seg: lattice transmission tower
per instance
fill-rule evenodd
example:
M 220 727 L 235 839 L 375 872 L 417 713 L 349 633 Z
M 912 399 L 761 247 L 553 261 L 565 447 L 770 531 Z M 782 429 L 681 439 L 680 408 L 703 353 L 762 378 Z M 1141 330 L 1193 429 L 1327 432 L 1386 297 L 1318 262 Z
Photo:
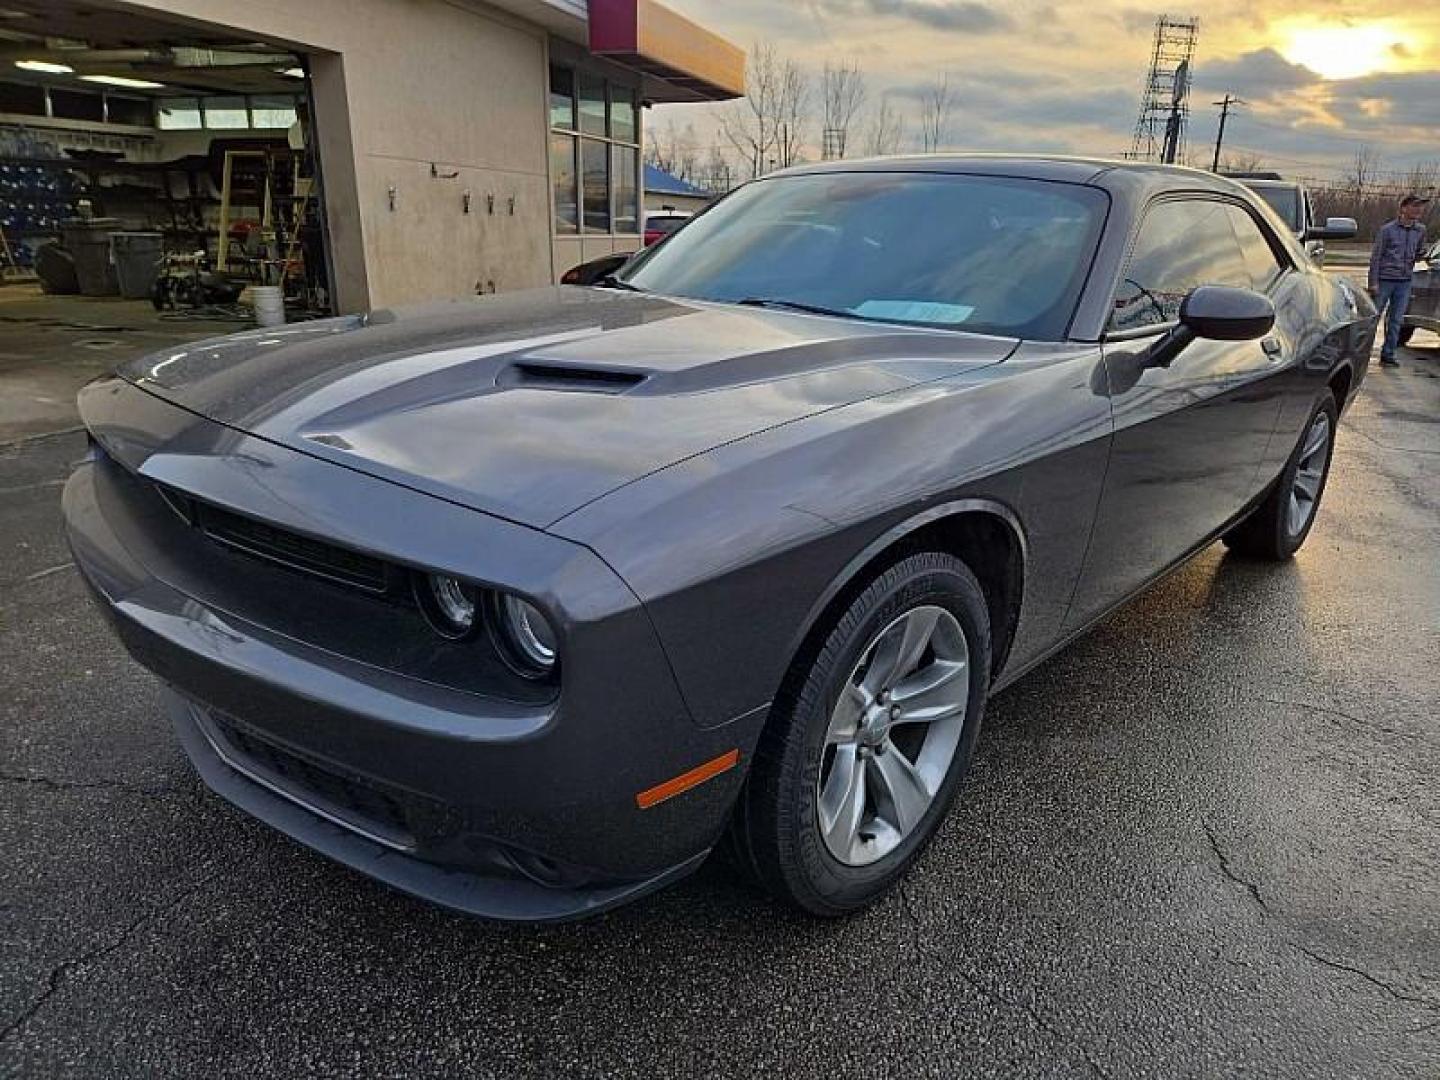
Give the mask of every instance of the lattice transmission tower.
M 1151 64 L 1145 82 L 1139 114 L 1127 158 L 1175 163 L 1183 155 L 1189 110 L 1188 102 L 1192 62 L 1199 30 L 1199 18 L 1176 19 L 1162 14 L 1157 18 Z

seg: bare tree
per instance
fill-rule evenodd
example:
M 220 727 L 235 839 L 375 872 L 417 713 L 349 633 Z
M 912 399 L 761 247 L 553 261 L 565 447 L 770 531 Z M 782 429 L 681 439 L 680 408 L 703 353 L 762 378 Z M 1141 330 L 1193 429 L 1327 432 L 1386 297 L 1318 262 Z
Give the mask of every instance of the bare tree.
M 955 96 L 950 86 L 950 78 L 948 72 L 925 89 L 921 104 L 921 140 L 924 151 L 928 153 L 937 151 L 948 142 L 950 116 L 955 104 Z
M 745 98 L 732 104 L 720 117 L 720 129 L 724 138 L 734 149 L 753 178 L 775 167 L 785 167 L 797 161 L 803 141 L 805 112 L 808 104 L 809 88 L 804 72 L 790 59 L 779 59 L 772 45 L 756 43 L 751 49 L 746 68 L 747 93 Z
M 832 62 L 827 60 L 824 65 L 821 82 L 823 113 L 822 136 L 822 157 L 826 159 L 846 157 L 849 130 L 865 99 L 866 93 L 864 77 L 860 70 L 858 62 L 853 60 Z
M 903 139 L 905 123 L 903 118 L 891 105 L 890 98 L 887 94 L 882 96 L 872 116 L 866 132 L 866 153 L 872 156 L 880 156 L 894 154 L 899 151 Z
M 733 169 L 729 161 L 719 146 L 711 144 L 701 175 L 701 186 L 706 190 L 717 195 L 726 193 L 735 186 Z
M 1250 151 L 1237 151 L 1223 155 L 1221 161 L 1221 172 L 1255 172 L 1265 170 L 1266 162 L 1260 154 Z
M 1432 202 L 1440 192 L 1440 160 L 1431 160 L 1418 163 L 1410 168 L 1403 178 L 1401 186 L 1409 193 L 1415 193 L 1431 198 Z
M 803 69 L 787 58 L 781 65 L 781 94 L 778 104 L 779 125 L 777 145 L 777 163 L 780 168 L 786 168 L 800 161 L 804 140 L 810 92 L 809 81 Z
M 698 140 L 692 124 L 688 124 L 682 129 L 677 129 L 673 120 L 667 120 L 666 128 L 652 134 L 646 143 L 645 158 L 648 163 L 682 180 L 693 183 L 700 171 Z
M 1357 201 L 1361 201 L 1377 179 L 1379 154 L 1372 146 L 1366 144 L 1356 150 L 1349 170 L 1344 179 Z

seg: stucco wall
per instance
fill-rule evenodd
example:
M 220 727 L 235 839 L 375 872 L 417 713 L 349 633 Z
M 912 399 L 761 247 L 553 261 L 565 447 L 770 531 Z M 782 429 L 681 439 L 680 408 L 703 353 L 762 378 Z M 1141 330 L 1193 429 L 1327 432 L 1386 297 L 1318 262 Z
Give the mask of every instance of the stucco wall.
M 553 280 L 546 131 L 547 30 L 492 7 L 453 0 L 247 0 L 153 0 L 122 5 L 137 12 L 221 25 L 247 38 L 267 40 L 309 53 L 339 306 L 347 312 L 423 299 L 544 284 Z M 470 191 L 470 213 L 464 213 L 464 191 Z

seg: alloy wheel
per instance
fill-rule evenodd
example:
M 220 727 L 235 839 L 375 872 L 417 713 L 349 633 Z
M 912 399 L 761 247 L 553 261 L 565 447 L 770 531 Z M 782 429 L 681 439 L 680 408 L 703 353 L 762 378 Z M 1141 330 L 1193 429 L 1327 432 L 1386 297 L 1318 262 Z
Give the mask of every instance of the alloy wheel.
M 917 827 L 946 779 L 963 733 L 970 692 L 969 647 L 959 621 L 944 607 L 927 605 L 914 608 L 891 622 L 871 639 L 843 686 L 829 722 L 816 790 L 819 828 L 828 852 L 842 864 L 854 867 L 872 864 L 898 847 Z
M 1324 412 L 1319 412 L 1306 435 L 1290 489 L 1286 525 L 1290 537 L 1299 535 L 1313 516 L 1319 497 L 1328 461 L 1331 427 L 1329 416 Z

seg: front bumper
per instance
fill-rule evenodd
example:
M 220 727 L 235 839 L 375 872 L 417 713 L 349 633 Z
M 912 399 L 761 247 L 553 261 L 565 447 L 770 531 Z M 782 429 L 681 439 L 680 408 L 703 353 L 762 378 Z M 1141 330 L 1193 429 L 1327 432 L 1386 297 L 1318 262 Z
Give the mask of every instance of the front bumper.
M 487 872 L 449 867 L 411 856 L 370 832 L 369 827 L 318 803 L 309 791 L 297 793 L 235 754 L 207 722 L 206 709 L 169 690 L 165 703 L 180 742 L 206 785 L 237 807 L 318 852 L 397 889 L 464 914 L 502 921 L 544 922 L 580 919 L 628 902 L 685 877 L 704 861 L 706 850 L 665 871 L 639 881 L 565 888 L 542 885 L 504 865 L 502 849 L 497 849 L 498 863 Z
M 700 864 L 723 828 L 744 772 L 735 768 L 681 796 L 642 810 L 636 794 L 737 747 L 746 760 L 761 718 L 703 731 L 691 721 L 647 617 L 620 580 L 588 551 L 387 483 L 225 430 L 213 454 L 193 454 L 207 421 L 188 419 L 185 479 L 193 493 L 216 491 L 204 474 L 207 460 L 233 477 L 235 460 L 266 461 L 266 486 L 225 491 L 231 509 L 276 521 L 283 509 L 263 502 L 282 476 L 287 489 L 309 492 L 305 511 L 317 520 L 359 506 L 377 520 L 397 520 L 419 548 L 417 524 L 440 512 L 435 531 L 457 550 L 501 553 L 554 575 L 555 559 L 532 551 L 517 559 L 516 546 L 565 545 L 563 578 L 582 599 L 558 604 L 567 625 L 565 684 L 552 702 L 514 702 L 440 685 L 318 647 L 207 595 L 170 542 L 158 542 L 118 489 L 163 467 L 168 455 L 133 452 L 123 466 L 103 456 L 78 468 L 63 495 L 67 534 L 79 568 L 129 652 L 168 684 L 167 703 L 183 746 L 210 788 L 300 842 L 397 888 L 466 913 L 503 920 L 547 921 L 590 915 L 670 883 Z M 380 552 L 457 574 L 466 570 L 418 550 Z M 532 581 L 514 583 L 535 596 L 548 588 Z

